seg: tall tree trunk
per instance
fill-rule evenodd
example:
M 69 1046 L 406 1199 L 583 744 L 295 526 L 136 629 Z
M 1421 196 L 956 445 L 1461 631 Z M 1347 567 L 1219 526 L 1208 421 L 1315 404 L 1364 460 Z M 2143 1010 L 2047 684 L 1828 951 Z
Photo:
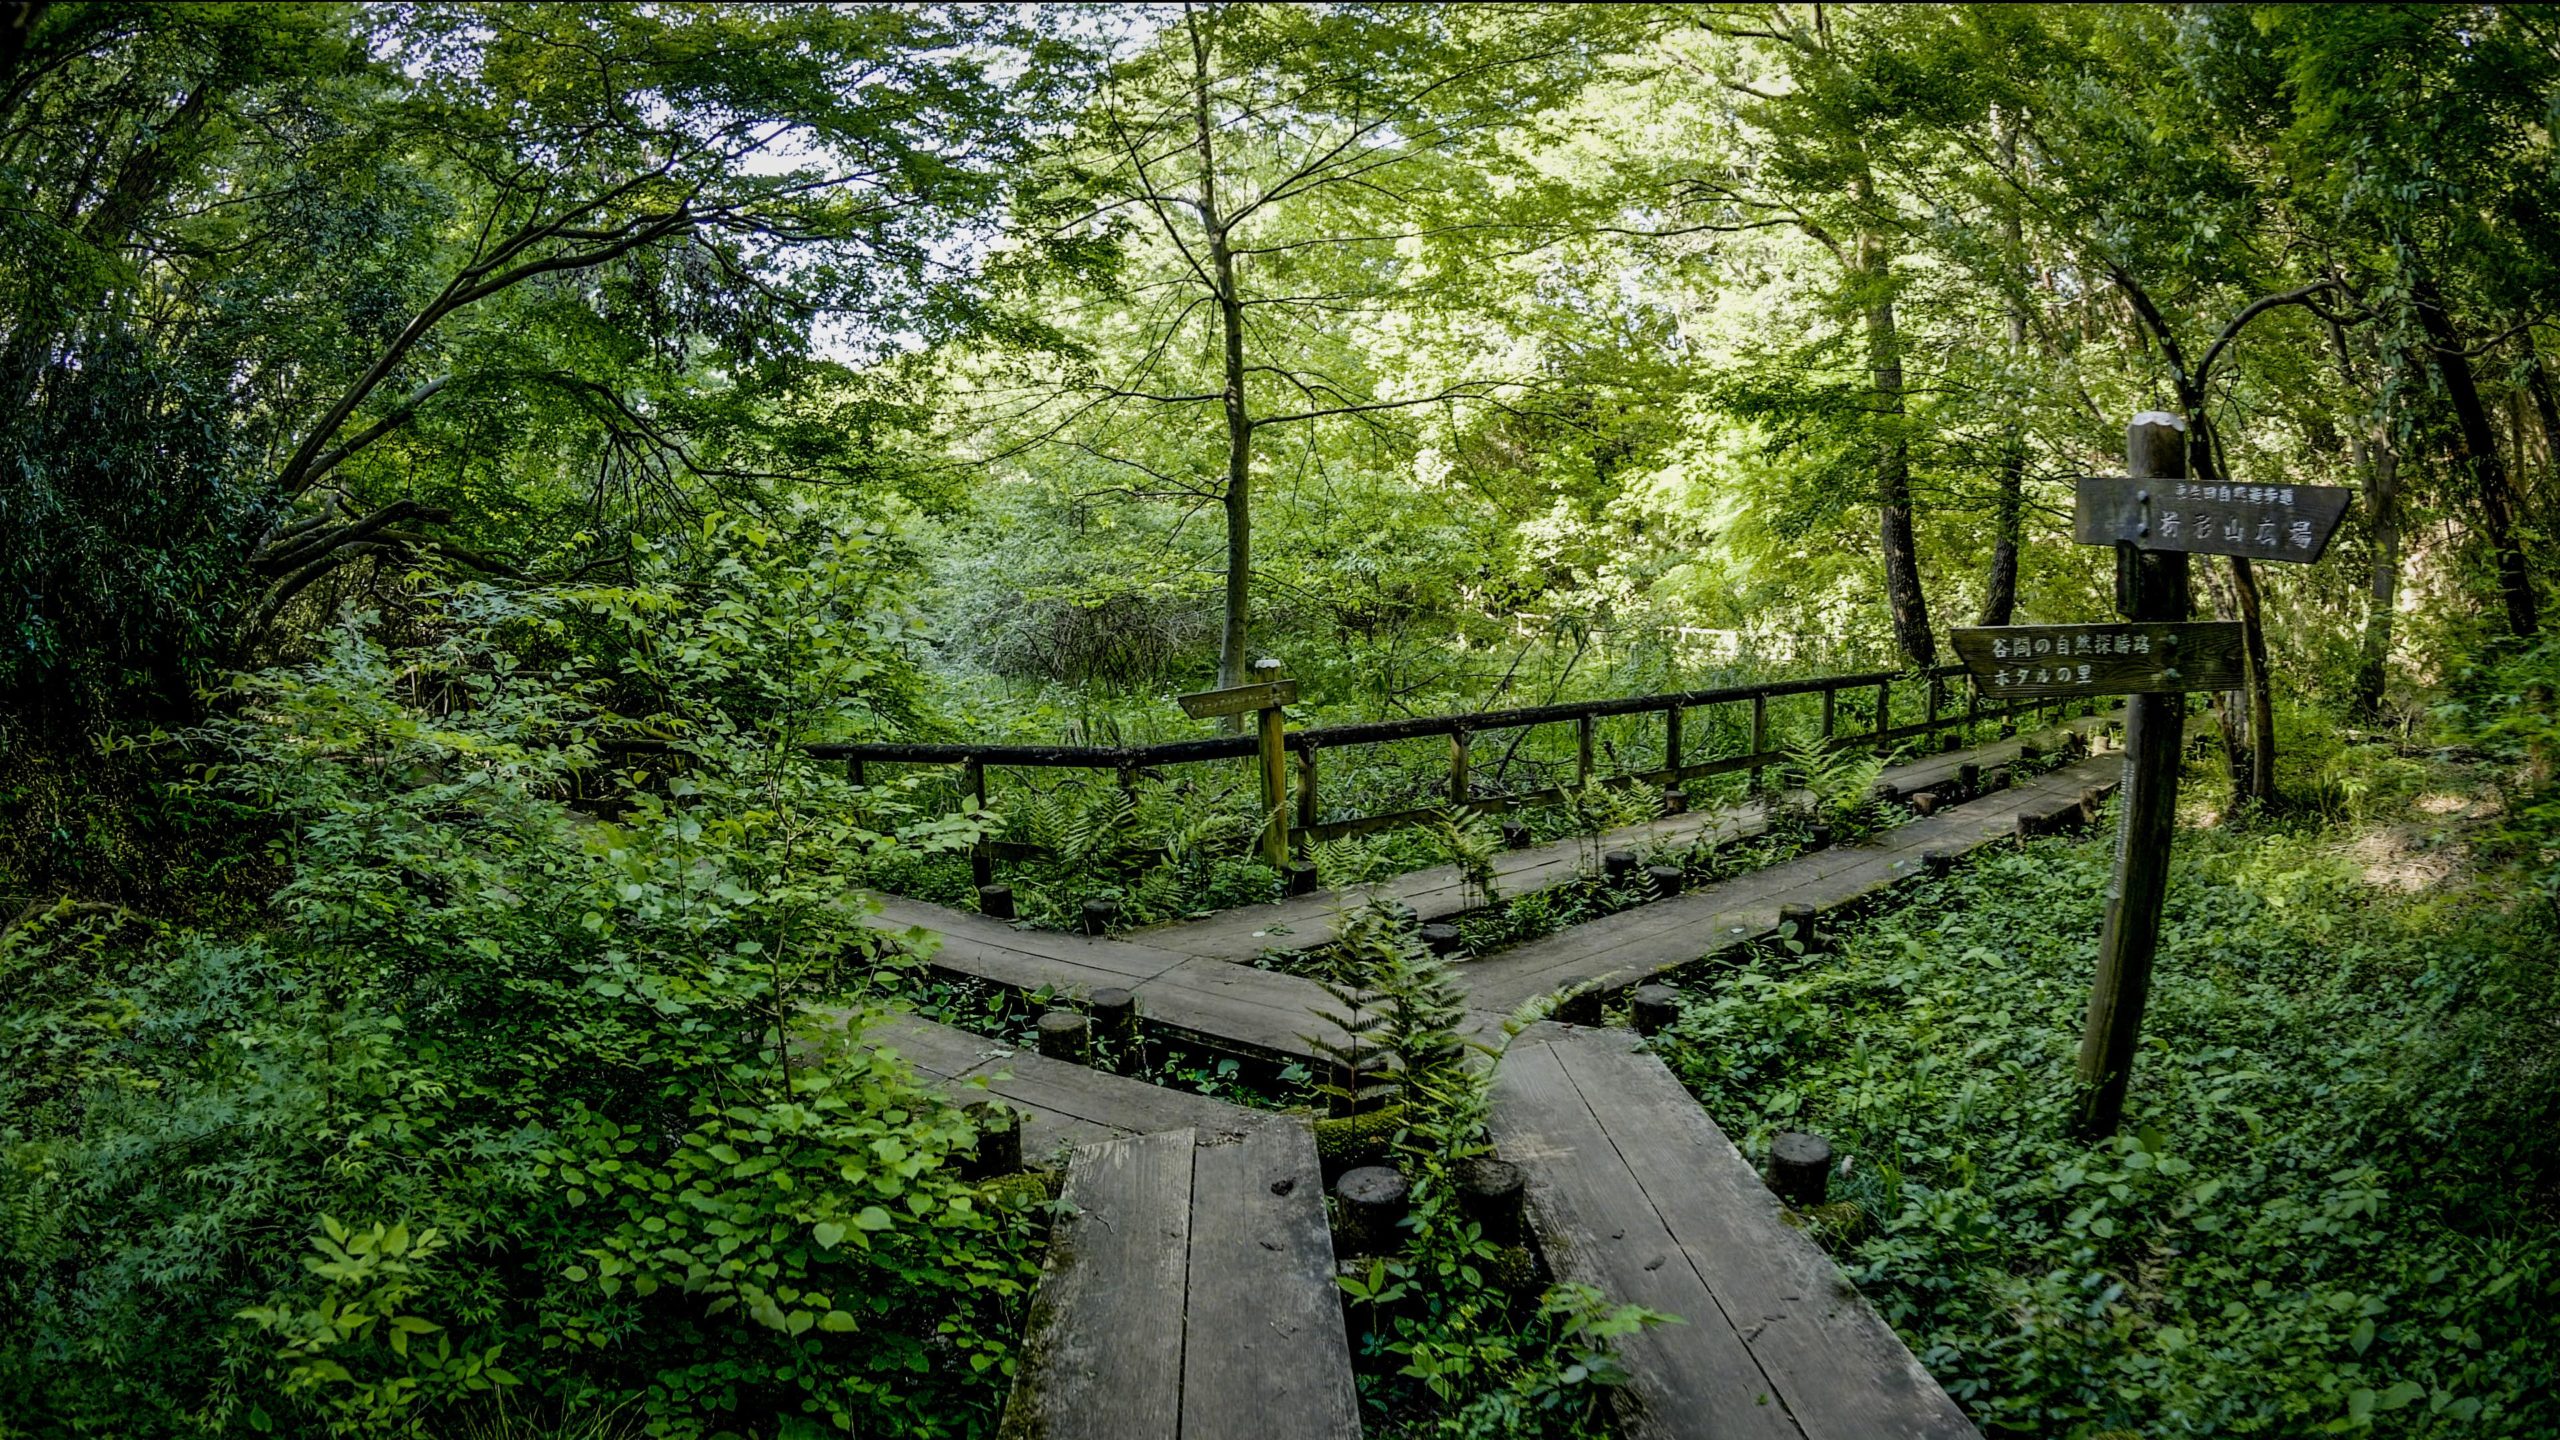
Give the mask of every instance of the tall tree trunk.
M 2012 421 L 2004 430 L 1996 474 L 1995 537 L 1980 622 L 1984 626 L 2010 625 L 2016 604 L 2026 450 L 2024 424 Z M 2026 350 L 2027 317 L 2023 300 L 2014 292 L 2006 300 L 2007 354 L 2011 367 L 2015 367 Z M 2024 250 L 2021 208 L 2013 197 L 2004 217 L 2004 234 L 2011 263 L 2023 267 Z M 2017 162 L 2015 127 L 2004 114 L 1999 121 L 1998 154 L 2003 170 L 2014 170 Z
M 2246 793 L 2262 807 L 2271 807 L 2277 802 L 2274 775 L 2275 737 L 2269 655 L 2264 632 L 2262 599 L 2250 559 L 2229 556 L 2232 587 L 2243 626 L 2244 650 L 2249 701 L 2250 763 Z
M 2560 469 L 2560 403 L 2555 403 L 2554 393 L 2538 351 L 2527 337 L 2526 341 L 2527 359 L 2527 389 L 2538 416 L 2543 442 L 2543 456 L 2546 473 Z
M 2026 453 L 2022 434 L 2013 426 L 2004 441 L 1997 474 L 1998 487 L 1994 513 L 1996 538 L 1987 580 L 1980 625 L 2005 626 L 2011 623 L 2017 598 L 2019 549 L 2022 531 L 2023 487 Z
M 2368 527 L 2372 536 L 2373 551 L 2369 581 L 2369 609 L 2364 624 L 2352 697 L 2352 714 L 2368 723 L 2379 719 L 2386 690 L 2399 569 L 2401 522 L 2398 495 L 2398 450 L 2386 424 L 2376 424 L 2371 441 L 2360 437 L 2351 442 L 2355 459 L 2363 473 Z
M 1206 234 L 1221 329 L 1224 415 L 1227 433 L 1226 475 L 1223 500 L 1226 535 L 1225 581 L 1219 667 L 1219 685 L 1229 687 L 1244 683 L 1247 674 L 1252 564 L 1250 491 L 1253 425 L 1246 403 L 1243 310 L 1226 218 L 1220 213 L 1209 99 L 1208 48 L 1196 10 L 1186 15 L 1194 56 L 1194 114 L 1201 175 L 1198 207 Z M 1231 728 L 1240 728 L 1242 719 L 1231 719 Z
M 2219 614 L 2242 623 L 2244 647 L 2244 692 L 2231 692 L 2220 711 L 2235 798 L 2245 796 L 2269 807 L 2276 801 L 2273 774 L 2275 744 L 2269 652 L 2264 635 L 2262 598 L 2251 563 L 2244 557 L 2229 557 L 2227 585 L 2214 585 Z M 2229 479 L 2218 435 L 2203 414 L 2200 394 L 2190 406 L 2190 463 L 2199 479 Z
M 1856 283 L 1860 286 L 1869 362 L 1878 411 L 1891 432 L 1879 449 L 1877 468 L 1880 539 L 1885 563 L 1887 600 L 1899 649 L 1911 664 L 1922 667 L 1935 665 L 1936 654 L 1918 562 L 1911 507 L 1908 440 L 1901 423 L 1905 413 L 1905 388 L 1891 288 L 1890 252 L 1883 234 L 1867 228 L 1856 238 Z M 1862 173 L 1857 184 L 1860 201 L 1872 201 L 1872 180 Z
M 2227 772 L 2234 807 L 2251 795 L 2255 764 L 2248 690 L 2215 691 L 2211 697 L 2212 712 L 2222 739 Z M 2201 579 L 2219 621 L 2241 620 L 2246 629 L 2245 614 L 2238 605 L 2229 574 L 2208 565 L 2196 567 L 2194 574 Z M 2195 455 L 2205 447 L 2191 444 L 2191 466 Z M 2195 470 L 2200 476 L 2210 465 L 2196 465 Z
M 2421 271 L 2411 288 L 2414 307 L 2427 336 L 2430 355 L 2458 419 L 2454 458 L 2457 467 L 2470 473 L 2496 563 L 2498 583 L 2511 633 L 2526 638 L 2538 633 L 2538 607 L 2527 561 L 2515 528 L 2516 496 L 2466 353 L 2432 276 Z

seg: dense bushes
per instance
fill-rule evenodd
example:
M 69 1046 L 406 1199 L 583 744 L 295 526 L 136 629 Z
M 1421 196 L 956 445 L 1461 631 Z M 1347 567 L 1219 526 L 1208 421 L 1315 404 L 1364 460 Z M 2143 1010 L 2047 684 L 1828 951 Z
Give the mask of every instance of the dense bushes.
M 1892 915 L 1848 932 L 1840 956 L 1819 965 L 1764 955 L 1693 1000 L 1667 1049 L 1676 1067 L 1747 1151 L 1760 1152 L 1776 1129 L 1810 1128 L 1832 1137 L 1848 1165 L 1828 1239 L 1929 1367 L 1988 1429 L 2040 1435 L 2389 1433 L 2543 1435 L 2560 1426 L 2559 1245 L 2551 1238 L 2559 984 L 2547 922 L 2478 881 L 2413 892 L 2372 884 L 2326 830 L 2184 834 L 2126 1136 L 2095 1149 L 2067 1139 L 2062 1122 L 2111 847 L 2103 837 L 1986 856 Z
M 282 884 L 263 923 L 233 935 L 172 928 L 117 909 L 66 903 L 23 917 L 0 941 L 0 1311 L 0 1426 L 42 1434 L 433 1433 L 505 1404 L 520 1415 L 625 1414 L 654 1433 L 969 1432 L 998 1400 L 1029 1271 L 1030 1216 L 943 1162 L 974 1139 L 966 1121 L 895 1062 L 835 1045 L 788 1045 L 808 998 L 862 987 L 900 954 L 865 931 L 847 899 L 850 869 L 904 843 L 795 747 L 814 733 L 858 731 L 896 681 L 897 605 L 875 585 L 858 537 L 788 559 L 769 533 L 724 526 L 699 574 L 659 558 L 635 586 L 511 599 L 449 595 L 423 646 L 391 653 L 354 617 L 314 664 L 248 678 L 197 746 L 215 755 L 201 788 L 273 819 Z M 651 742 L 608 781 L 607 748 Z

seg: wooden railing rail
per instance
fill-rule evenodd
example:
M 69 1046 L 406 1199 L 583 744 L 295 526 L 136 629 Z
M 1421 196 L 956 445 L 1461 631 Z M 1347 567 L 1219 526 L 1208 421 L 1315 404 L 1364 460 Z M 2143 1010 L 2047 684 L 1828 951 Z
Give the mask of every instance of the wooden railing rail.
M 1771 744 L 1768 706 L 1773 699 L 1820 696 L 1818 737 L 1834 747 L 1885 747 L 1973 725 L 2064 708 L 2060 702 L 1987 703 L 1969 682 L 1961 704 L 1950 704 L 1948 680 L 1965 675 L 1960 665 L 1915 672 L 1880 671 L 1458 714 L 1363 722 L 1288 732 L 1282 744 L 1297 755 L 1293 829 L 1305 844 L 1412 823 L 1452 806 L 1495 814 L 1557 798 L 1573 787 L 1559 785 L 1478 794 L 1479 743 L 1487 733 L 1568 722 L 1576 726 L 1574 785 L 1600 780 L 1677 786 L 1686 781 L 1748 771 L 1757 787 L 1765 771 L 1787 757 Z M 858 783 L 869 763 L 961 766 L 971 796 L 983 805 L 988 767 L 1076 768 L 1116 772 L 1126 782 L 1140 772 L 1172 765 L 1255 757 L 1261 746 L 1249 734 L 1118 747 L 871 742 L 820 743 L 808 747 L 817 758 L 842 761 Z M 1325 819 L 1319 801 L 1322 751 L 1436 738 L 1448 739 L 1447 782 L 1440 803 L 1379 814 Z M 1662 715 L 1663 765 L 1598 773 L 1595 721 L 1644 713 Z M 1739 754 L 1692 761 L 1686 752 L 1688 710 L 1727 705 L 1748 705 L 1748 742 Z M 1873 690 L 1873 723 L 1856 732 L 1840 733 L 1841 694 Z M 982 848 L 977 865 L 983 885 L 990 854 L 1020 852 L 1019 845 Z M 1896 688 L 1902 689 L 1905 720 L 1896 724 Z

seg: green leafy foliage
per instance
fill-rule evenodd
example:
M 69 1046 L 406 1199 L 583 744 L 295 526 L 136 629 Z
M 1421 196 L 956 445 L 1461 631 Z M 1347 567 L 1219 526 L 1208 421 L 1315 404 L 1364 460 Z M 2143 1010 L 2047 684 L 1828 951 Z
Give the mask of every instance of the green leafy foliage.
M 2067 1138 L 2063 1118 L 2111 847 L 2102 838 L 1986 855 L 1893 914 L 1851 930 L 1820 968 L 1772 950 L 1689 1002 L 1662 1049 L 1712 1113 L 1754 1154 L 1781 1128 L 1822 1132 L 1844 1158 L 1834 1206 L 1818 1217 L 1837 1253 L 1938 1378 L 1986 1425 L 2081 1438 L 2116 1432 L 2538 1434 L 2555 1424 L 2551 1298 L 2560 1291 L 2560 1254 L 2540 1222 L 2554 1059 L 2548 921 L 2504 906 L 2495 886 L 2416 894 L 2367 882 L 2324 830 L 2182 835 L 2126 1135 L 2093 1148 Z
M 999 1401 L 1031 1271 L 1029 1202 L 961 1181 L 947 1158 L 975 1143 L 969 1121 L 893 1059 L 810 1031 L 809 1005 L 899 964 L 899 948 L 863 928 L 849 874 L 884 848 L 968 839 L 874 830 L 849 784 L 796 749 L 819 734 L 859 733 L 895 695 L 897 603 L 869 582 L 856 537 L 829 554 L 776 550 L 770 531 L 727 525 L 706 571 L 643 555 L 637 585 L 528 596 L 452 593 L 424 643 L 395 652 L 351 616 L 320 661 L 242 678 L 236 704 L 196 742 L 215 758 L 203 783 L 274 814 L 282 885 L 259 929 L 236 939 L 58 905 L 0 938 L 13 1004 L 0 1080 L 4 1408 L 51 1433 L 164 1434 L 192 1428 L 407 1435 L 469 1420 L 494 1386 L 568 1412 L 631 1409 L 653 1435 L 705 1435 L 777 1414 L 823 1428 L 965 1433 Z M 642 739 L 641 768 L 608 775 L 606 752 Z

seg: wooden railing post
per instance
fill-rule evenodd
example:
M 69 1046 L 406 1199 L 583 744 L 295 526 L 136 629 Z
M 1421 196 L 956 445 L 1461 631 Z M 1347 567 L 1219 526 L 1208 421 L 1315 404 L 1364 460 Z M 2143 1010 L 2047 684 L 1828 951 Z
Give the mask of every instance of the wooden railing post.
M 963 788 L 973 800 L 976 810 L 984 811 L 987 807 L 987 790 L 984 764 L 980 760 L 973 758 L 963 763 Z M 970 857 L 973 885 L 983 887 L 993 884 L 991 845 L 983 835 L 971 847 Z
M 1836 708 L 1837 690 L 1827 686 L 1820 693 L 1820 739 L 1826 746 L 1834 739 L 1836 730 Z
M 1265 863 L 1276 870 L 1287 867 L 1289 818 L 1287 809 L 1284 711 L 1276 703 L 1260 710 L 1257 744 L 1263 806 L 1267 818 L 1262 849 Z M 1266 682 L 1280 680 L 1279 661 L 1265 658 L 1254 663 L 1256 680 Z
M 1749 771 L 1749 786 L 1755 791 L 1762 789 L 1764 768 L 1760 758 L 1767 747 L 1767 697 L 1763 694 L 1752 696 L 1749 744 L 1749 753 L 1754 759 Z
M 1577 719 L 1577 787 L 1587 787 L 1591 782 L 1594 771 L 1594 718 L 1586 713 Z
M 1683 707 L 1674 703 L 1665 710 L 1665 768 L 1669 771 L 1668 782 L 1675 786 L 1679 783 L 1683 760 Z
M 1454 807 L 1465 806 L 1471 799 L 1470 760 L 1470 733 L 1463 728 L 1456 728 L 1450 733 L 1450 756 L 1448 782 L 1449 803 Z
M 1319 822 L 1318 791 L 1318 747 L 1311 743 L 1305 743 L 1299 752 L 1299 782 L 1296 805 L 1301 844 L 1312 843 L 1307 835 Z
M 1877 705 L 1874 742 L 1877 749 L 1881 751 L 1887 746 L 1886 736 L 1891 728 L 1891 683 L 1888 679 L 1877 686 Z
M 858 788 L 867 784 L 864 760 L 858 754 L 847 758 L 845 762 L 845 772 L 847 781 Z

